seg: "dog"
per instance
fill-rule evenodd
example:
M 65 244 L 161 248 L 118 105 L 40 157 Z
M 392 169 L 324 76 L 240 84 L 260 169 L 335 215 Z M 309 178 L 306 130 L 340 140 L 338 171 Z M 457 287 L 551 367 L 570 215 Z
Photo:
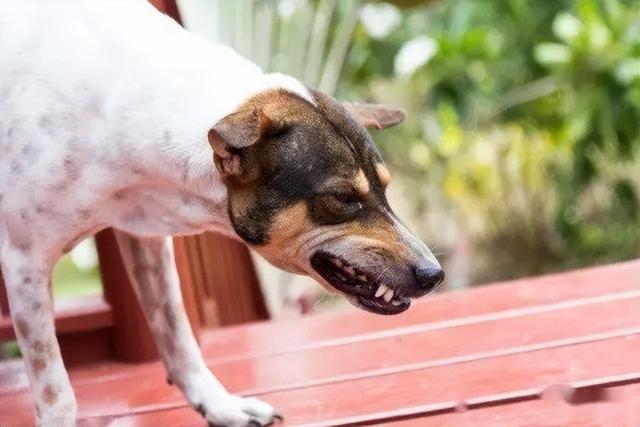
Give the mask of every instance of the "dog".
M 49 286 L 52 265 L 77 242 L 106 227 L 113 227 L 131 280 L 153 333 L 170 381 L 182 390 L 187 401 L 211 424 L 230 426 L 265 426 L 278 417 L 272 406 L 259 400 L 231 395 L 206 367 L 191 331 L 181 298 L 170 237 L 212 231 L 242 241 L 280 268 L 308 275 L 363 310 L 386 315 L 407 311 L 412 299 L 425 295 L 443 280 L 444 272 L 425 244 L 414 237 L 393 213 L 384 195 L 390 176 L 365 127 L 381 129 L 400 123 L 405 117 L 401 111 L 378 105 L 341 103 L 283 74 L 268 74 L 227 47 L 211 44 L 191 34 L 143 0 L 55 1 L 0 1 L 0 263 L 7 287 L 13 324 L 26 364 L 38 425 L 49 427 L 75 426 L 77 404 L 56 340 Z

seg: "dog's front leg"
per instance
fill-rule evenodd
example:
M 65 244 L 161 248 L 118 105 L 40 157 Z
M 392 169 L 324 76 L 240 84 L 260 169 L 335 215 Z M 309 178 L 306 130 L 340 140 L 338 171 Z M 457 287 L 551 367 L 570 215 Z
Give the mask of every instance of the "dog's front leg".
M 75 398 L 61 355 L 54 328 L 54 314 L 50 286 L 50 277 L 52 261 L 50 256 L 32 245 L 22 248 L 8 244 L 0 248 L 0 259 L 9 299 L 13 324 L 27 370 L 31 391 L 35 406 L 38 425 L 44 427 L 70 427 L 75 425 L 77 407 Z
M 246 398 L 230 395 L 205 365 L 189 324 L 183 305 L 177 272 L 175 265 L 171 240 L 162 238 L 140 238 L 118 231 L 117 238 L 127 269 L 155 339 L 158 349 L 166 367 L 168 379 L 180 388 L 191 405 L 203 415 L 210 424 L 229 426 L 260 426 L 270 424 L 274 418 L 274 412 L 272 406 L 253 398 Z

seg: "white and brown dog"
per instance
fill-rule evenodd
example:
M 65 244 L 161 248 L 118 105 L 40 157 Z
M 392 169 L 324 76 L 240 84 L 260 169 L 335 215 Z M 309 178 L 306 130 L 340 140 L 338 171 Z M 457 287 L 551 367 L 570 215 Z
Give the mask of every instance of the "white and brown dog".
M 258 400 L 230 395 L 205 366 L 184 311 L 169 236 L 212 230 L 243 241 L 277 266 L 311 276 L 358 307 L 380 314 L 397 314 L 409 308 L 411 298 L 422 296 L 443 280 L 442 269 L 424 244 L 412 236 L 391 211 L 384 194 L 390 176 L 363 125 L 383 128 L 402 121 L 402 112 L 376 106 L 339 103 L 285 75 L 267 74 L 226 47 L 212 45 L 192 35 L 143 0 L 59 1 L 1 0 L 0 5 L 0 263 L 7 287 L 17 337 L 26 363 L 39 425 L 50 427 L 75 426 L 76 403 L 55 335 L 49 286 L 52 266 L 75 242 L 105 227 L 115 227 L 121 250 L 170 379 L 210 424 L 253 427 L 273 422 L 274 408 Z

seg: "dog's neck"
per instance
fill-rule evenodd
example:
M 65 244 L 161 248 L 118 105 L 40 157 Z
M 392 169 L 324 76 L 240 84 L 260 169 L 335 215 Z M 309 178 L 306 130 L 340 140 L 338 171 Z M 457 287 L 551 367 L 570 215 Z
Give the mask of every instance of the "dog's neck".
M 236 107 L 251 97 L 261 92 L 275 88 L 283 88 L 305 98 L 311 99 L 310 94 L 300 82 L 287 75 L 257 73 L 249 79 L 229 78 L 225 75 L 223 80 L 211 73 L 210 95 L 204 92 L 181 98 L 175 108 L 159 109 L 158 114 L 165 117 L 161 120 L 165 125 L 160 127 L 154 138 L 157 145 L 156 149 L 163 153 L 162 160 L 168 162 L 163 169 L 173 186 L 169 188 L 179 190 L 187 205 L 192 206 L 204 203 L 211 215 L 207 218 L 206 229 L 217 231 L 233 238 L 238 239 L 229 219 L 226 188 L 213 161 L 213 151 L 207 139 L 208 130 L 219 120 L 228 114 L 233 113 Z M 213 95 L 224 90 L 231 93 L 227 96 Z M 182 206 L 183 209 L 192 209 L 188 206 Z M 247 61 L 247 65 L 251 67 L 255 66 Z M 158 167 L 157 162 L 154 171 Z
M 145 183 L 158 184 L 153 190 L 160 197 L 167 197 L 162 203 L 166 206 L 174 205 L 178 215 L 182 215 L 190 225 L 184 230 L 173 230 L 172 234 L 210 229 L 237 238 L 228 217 L 226 189 L 214 165 L 213 152 L 207 139 L 209 129 L 249 98 L 268 89 L 283 88 L 311 100 L 311 96 L 303 84 L 291 77 L 279 74 L 266 74 L 256 65 L 241 57 L 228 47 L 210 44 L 185 31 L 173 22 L 153 14 L 153 37 L 167 38 L 163 52 L 145 52 L 144 60 L 127 68 L 131 80 L 124 84 L 121 93 L 113 92 L 114 110 L 118 117 L 113 123 L 112 134 L 126 132 L 127 146 L 123 147 L 134 168 L 149 172 L 148 176 L 141 175 Z M 138 49 L 145 47 L 143 39 Z M 135 50 L 128 55 L 135 56 Z

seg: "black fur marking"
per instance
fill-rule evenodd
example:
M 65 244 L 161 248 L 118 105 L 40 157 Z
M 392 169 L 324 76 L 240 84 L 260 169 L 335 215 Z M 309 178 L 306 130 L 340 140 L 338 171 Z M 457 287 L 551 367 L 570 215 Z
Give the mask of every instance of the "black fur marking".
M 384 218 L 384 212 L 390 210 L 383 188 L 376 171 L 376 165 L 382 160 L 370 136 L 338 102 L 317 92 L 312 91 L 317 107 L 293 94 L 288 94 L 288 102 L 295 104 L 295 114 L 286 125 L 279 124 L 277 132 L 268 132 L 256 143 L 241 150 L 243 170 L 254 171 L 255 182 L 230 187 L 229 215 L 238 235 L 248 243 L 257 246 L 267 244 L 270 239 L 268 233 L 275 216 L 284 209 L 302 200 L 306 201 L 312 222 L 319 225 L 336 224 L 352 221 L 368 222 Z M 358 203 L 346 204 L 331 195 L 353 191 L 353 178 L 362 169 L 372 189 L 356 210 Z M 238 209 L 232 193 L 241 190 L 245 194 L 242 209 Z

